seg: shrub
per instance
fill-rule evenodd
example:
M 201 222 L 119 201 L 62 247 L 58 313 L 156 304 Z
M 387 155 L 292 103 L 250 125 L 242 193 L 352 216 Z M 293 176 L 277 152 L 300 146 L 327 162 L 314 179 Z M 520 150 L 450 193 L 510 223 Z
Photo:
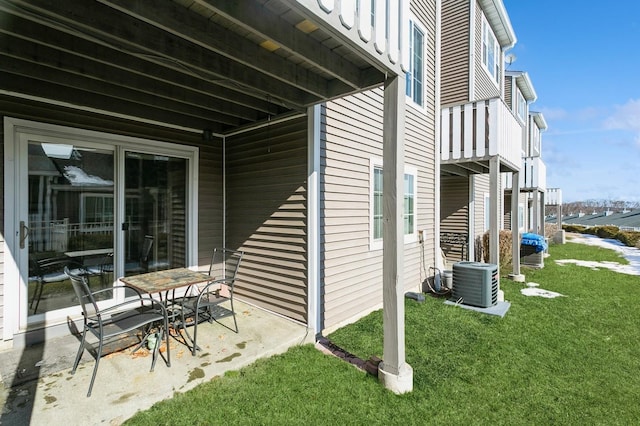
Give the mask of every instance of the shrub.
M 500 265 L 503 266 L 512 263 L 512 232 L 509 230 L 501 230 L 499 236 L 499 257 Z M 483 236 L 483 246 L 484 262 L 488 264 L 490 256 L 489 249 L 489 232 L 487 231 Z
M 614 226 L 598 226 L 594 227 L 595 236 L 596 235 L 601 238 L 615 239 L 617 234 L 619 233 L 619 228 Z
M 544 236 L 551 239 L 558 231 L 558 225 L 554 223 L 555 224 L 550 223 L 546 223 L 544 226 Z
M 563 225 L 562 228 L 567 232 L 581 233 L 585 233 L 585 230 L 588 229 L 584 226 L 578 225 Z
M 619 231 L 616 238 L 627 246 L 632 247 L 640 247 L 640 232 L 630 231 Z

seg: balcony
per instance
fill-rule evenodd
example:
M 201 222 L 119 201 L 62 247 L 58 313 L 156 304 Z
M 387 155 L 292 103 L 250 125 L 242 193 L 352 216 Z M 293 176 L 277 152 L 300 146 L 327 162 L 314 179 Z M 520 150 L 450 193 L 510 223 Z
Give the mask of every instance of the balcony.
M 519 184 L 521 192 L 530 192 L 535 190 L 546 191 L 546 166 L 540 157 L 526 157 L 521 160 L 523 165 L 519 175 Z M 504 174 L 503 183 L 503 188 L 506 190 L 512 190 L 512 174 Z
M 496 156 L 500 157 L 501 163 L 501 171 L 519 171 L 522 165 L 522 156 L 521 149 L 524 136 L 524 129 L 502 99 L 497 98 L 443 108 L 441 112 L 441 167 L 444 173 L 458 174 L 481 173 L 489 173 L 489 159 Z
M 337 2 L 333 0 L 297 0 L 301 12 L 306 15 L 311 13 L 313 21 L 321 20 L 326 24 L 326 28 L 333 28 L 332 32 L 347 44 L 354 44 L 358 46 L 361 52 L 379 62 L 382 66 L 400 74 L 409 70 L 409 32 L 406 27 L 409 20 L 409 0 L 390 2 L 367 2 L 345 1 Z M 370 16 L 374 16 L 373 23 Z

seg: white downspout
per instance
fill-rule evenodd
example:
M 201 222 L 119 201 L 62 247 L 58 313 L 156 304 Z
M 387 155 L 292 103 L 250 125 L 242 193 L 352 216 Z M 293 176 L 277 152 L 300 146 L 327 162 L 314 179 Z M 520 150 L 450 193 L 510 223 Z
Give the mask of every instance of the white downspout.
M 434 218 L 434 232 L 435 236 L 434 243 L 434 264 L 438 267 L 444 269 L 445 265 L 439 265 L 440 259 L 440 227 L 441 215 L 441 181 L 440 177 L 441 161 L 441 23 L 441 0 L 437 0 L 436 5 L 435 28 L 436 26 L 435 41 L 435 112 L 434 110 L 435 118 L 435 175 L 434 179 L 435 191 L 435 198 L 434 207 L 435 211 Z
M 476 0 L 469 0 L 469 5 L 470 9 L 469 13 L 470 19 L 470 23 L 469 27 L 470 31 L 469 38 L 469 73 L 468 98 L 469 102 L 473 102 L 475 99 L 475 45 L 476 23 Z

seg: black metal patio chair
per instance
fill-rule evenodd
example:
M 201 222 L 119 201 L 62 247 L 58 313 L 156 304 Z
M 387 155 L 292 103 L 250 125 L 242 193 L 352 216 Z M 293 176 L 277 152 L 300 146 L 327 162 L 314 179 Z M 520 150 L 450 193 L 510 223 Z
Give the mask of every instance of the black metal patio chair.
M 36 259 L 31 255 L 29 261 L 30 267 L 29 278 L 29 282 L 35 285 L 29 308 L 33 309 L 32 314 L 36 314 L 38 310 L 43 293 L 44 287 L 48 284 L 63 282 L 69 278 L 64 270 L 66 266 L 72 273 L 79 274 L 82 268 L 81 264 L 66 256 L 51 257 L 40 259 Z
M 153 372 L 164 334 L 166 345 L 166 365 L 170 368 L 170 355 L 167 311 L 163 304 L 149 297 L 144 297 L 137 289 L 127 286 L 120 286 L 91 292 L 86 276 L 74 274 L 65 267 L 65 272 L 69 277 L 82 308 L 83 316 L 83 324 L 82 339 L 74 363 L 71 374 L 75 373 L 85 349 L 88 350 L 87 333 L 93 334 L 98 339 L 98 347 L 95 355 L 96 359 L 87 395 L 90 398 L 105 343 L 136 330 L 142 331 L 138 346 L 134 351 L 141 347 L 147 340 L 150 335 L 154 324 L 158 330 L 157 342 L 154 347 L 151 367 L 150 371 Z M 121 303 L 100 310 L 95 297 L 104 292 L 112 291 L 117 288 L 126 288 L 135 292 L 138 296 Z
M 197 347 L 197 332 L 199 323 L 205 321 L 211 322 L 215 321 L 235 332 L 239 332 L 233 303 L 235 284 L 237 273 L 244 255 L 243 251 L 215 248 L 213 252 L 209 272 L 212 280 L 203 287 L 192 286 L 197 289 L 197 294 L 191 296 L 193 288 L 187 289 L 186 296 L 176 302 L 180 308 L 182 328 L 193 325 L 193 336 L 192 340 L 187 331 L 187 335 L 192 341 L 192 355 L 196 355 Z M 230 314 L 233 318 L 234 328 L 227 326 L 218 320 Z M 230 311 L 220 305 L 224 302 L 229 301 Z

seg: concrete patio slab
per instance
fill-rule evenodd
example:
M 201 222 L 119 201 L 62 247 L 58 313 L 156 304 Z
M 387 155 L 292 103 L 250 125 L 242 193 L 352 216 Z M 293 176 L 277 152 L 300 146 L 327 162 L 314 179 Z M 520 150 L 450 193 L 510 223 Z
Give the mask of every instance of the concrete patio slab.
M 150 408 L 154 403 L 171 398 L 175 392 L 183 392 L 232 370 L 237 370 L 252 363 L 258 359 L 285 352 L 291 346 L 314 342 L 314 336 L 302 325 L 242 302 L 235 302 L 239 329 L 238 334 L 217 323 L 202 323 L 198 329 L 198 342 L 201 349 L 194 358 L 185 345 L 171 338 L 171 367 L 167 367 L 162 359 L 158 359 L 154 372 L 149 372 L 152 357 L 145 348 L 134 353 L 129 349 L 102 357 L 91 398 L 86 396 L 95 360 L 86 351 L 75 375 L 69 374 L 79 343 L 78 337 L 71 335 L 48 341 L 43 344 L 0 352 L 0 371 L 3 385 L 0 389 L 0 401 L 3 407 L 0 421 L 1 425 L 46 425 L 63 424 L 67 426 L 98 424 L 119 425 L 138 411 Z M 232 318 L 222 318 L 220 323 L 232 325 Z

